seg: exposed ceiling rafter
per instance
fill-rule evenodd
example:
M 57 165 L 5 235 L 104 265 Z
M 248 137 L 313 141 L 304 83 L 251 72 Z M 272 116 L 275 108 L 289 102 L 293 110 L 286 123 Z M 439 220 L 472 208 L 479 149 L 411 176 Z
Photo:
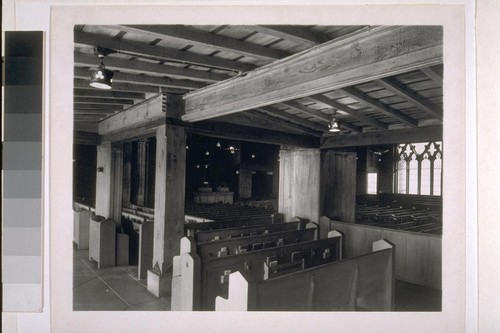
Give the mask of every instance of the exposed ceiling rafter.
M 145 32 L 152 36 L 162 39 L 174 39 L 184 41 L 189 44 L 200 45 L 207 47 L 240 54 L 246 56 L 274 61 L 292 55 L 288 52 L 277 49 L 274 49 L 250 43 L 241 41 L 227 37 L 206 32 L 189 27 L 172 25 L 132 25 L 134 26 L 127 25 L 125 26 L 118 26 L 119 30 L 135 32 L 140 31 Z

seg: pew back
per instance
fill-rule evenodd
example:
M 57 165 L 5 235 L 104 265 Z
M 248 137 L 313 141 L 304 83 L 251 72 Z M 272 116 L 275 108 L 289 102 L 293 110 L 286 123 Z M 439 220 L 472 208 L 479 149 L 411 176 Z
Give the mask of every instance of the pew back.
M 264 224 L 272 224 L 272 216 L 267 216 L 265 217 L 252 217 L 220 221 L 208 222 L 201 222 L 191 223 L 185 224 L 185 235 L 192 236 L 196 234 L 196 232 L 204 230 L 212 230 L 226 228 L 246 226 L 250 226 Z
M 276 261 L 278 265 L 304 259 L 302 268 L 306 268 L 337 260 L 340 256 L 340 237 L 321 240 L 294 244 L 244 253 L 206 260 L 201 262 L 201 293 L 200 302 L 202 310 L 215 310 L 215 296 L 220 296 L 227 297 L 228 289 L 228 275 L 233 272 L 245 270 L 258 280 L 264 279 L 265 266 L 272 261 Z
M 375 252 L 358 257 L 329 263 L 267 280 L 259 281 L 245 271 L 236 272 L 231 274 L 229 280 L 229 296 L 227 300 L 218 296 L 216 300 L 216 310 L 221 311 L 244 311 L 248 310 L 267 311 L 349 311 L 356 310 L 389 311 L 393 309 L 394 300 L 393 249 L 389 244 L 383 241 L 387 246 L 381 249 L 374 248 Z
M 202 243 L 218 239 L 222 240 L 231 238 L 236 237 L 240 237 L 243 235 L 261 234 L 267 231 L 270 233 L 274 232 L 285 231 L 297 230 L 299 226 L 299 222 L 288 222 L 286 223 L 268 224 L 264 224 L 252 226 L 240 227 L 228 228 L 212 230 L 206 230 L 200 231 L 195 234 L 195 238 L 198 243 Z
M 247 252 L 253 251 L 259 249 L 286 245 L 294 243 L 304 242 L 313 240 L 315 232 L 315 229 L 306 229 L 302 230 L 282 231 L 281 232 L 267 233 L 256 235 L 206 242 L 197 244 L 197 253 L 202 260 Z

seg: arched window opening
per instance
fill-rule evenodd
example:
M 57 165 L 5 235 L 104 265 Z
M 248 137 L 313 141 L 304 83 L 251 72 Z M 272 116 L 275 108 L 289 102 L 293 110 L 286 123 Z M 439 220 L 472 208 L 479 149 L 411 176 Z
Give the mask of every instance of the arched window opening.
M 395 176 L 395 189 L 396 193 L 405 194 L 432 195 L 441 195 L 442 177 L 442 142 L 426 142 L 422 143 L 412 143 L 398 144 L 397 149 Z

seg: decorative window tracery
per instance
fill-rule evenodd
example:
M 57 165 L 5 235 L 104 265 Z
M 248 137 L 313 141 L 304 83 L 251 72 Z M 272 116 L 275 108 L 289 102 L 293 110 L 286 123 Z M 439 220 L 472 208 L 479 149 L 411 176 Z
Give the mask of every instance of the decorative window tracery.
M 417 143 L 411 143 L 399 144 L 397 147 L 397 156 L 395 164 L 395 192 L 403 194 L 434 195 L 441 195 L 442 179 L 442 142 Z

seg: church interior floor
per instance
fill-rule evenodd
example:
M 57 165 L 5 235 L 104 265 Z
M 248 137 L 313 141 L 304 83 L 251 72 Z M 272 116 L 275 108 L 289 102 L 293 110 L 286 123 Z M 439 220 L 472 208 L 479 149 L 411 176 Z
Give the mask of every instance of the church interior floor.
M 73 265 L 73 311 L 87 310 L 96 311 L 118 311 L 125 310 L 148 311 L 169 311 L 171 302 L 169 297 L 158 298 L 149 292 L 146 287 L 146 279 L 140 280 L 137 279 L 137 266 L 118 266 L 98 269 L 96 261 L 89 261 L 88 256 L 88 250 L 77 250 L 74 246 Z
M 169 311 L 171 302 L 170 297 L 157 298 L 146 289 L 146 280 L 137 280 L 137 266 L 120 266 L 97 269 L 97 262 L 88 260 L 88 250 L 77 250 L 74 245 L 73 264 L 73 311 L 121 311 L 126 310 L 145 311 Z M 441 291 L 398 280 L 395 282 L 395 311 L 441 311 Z

